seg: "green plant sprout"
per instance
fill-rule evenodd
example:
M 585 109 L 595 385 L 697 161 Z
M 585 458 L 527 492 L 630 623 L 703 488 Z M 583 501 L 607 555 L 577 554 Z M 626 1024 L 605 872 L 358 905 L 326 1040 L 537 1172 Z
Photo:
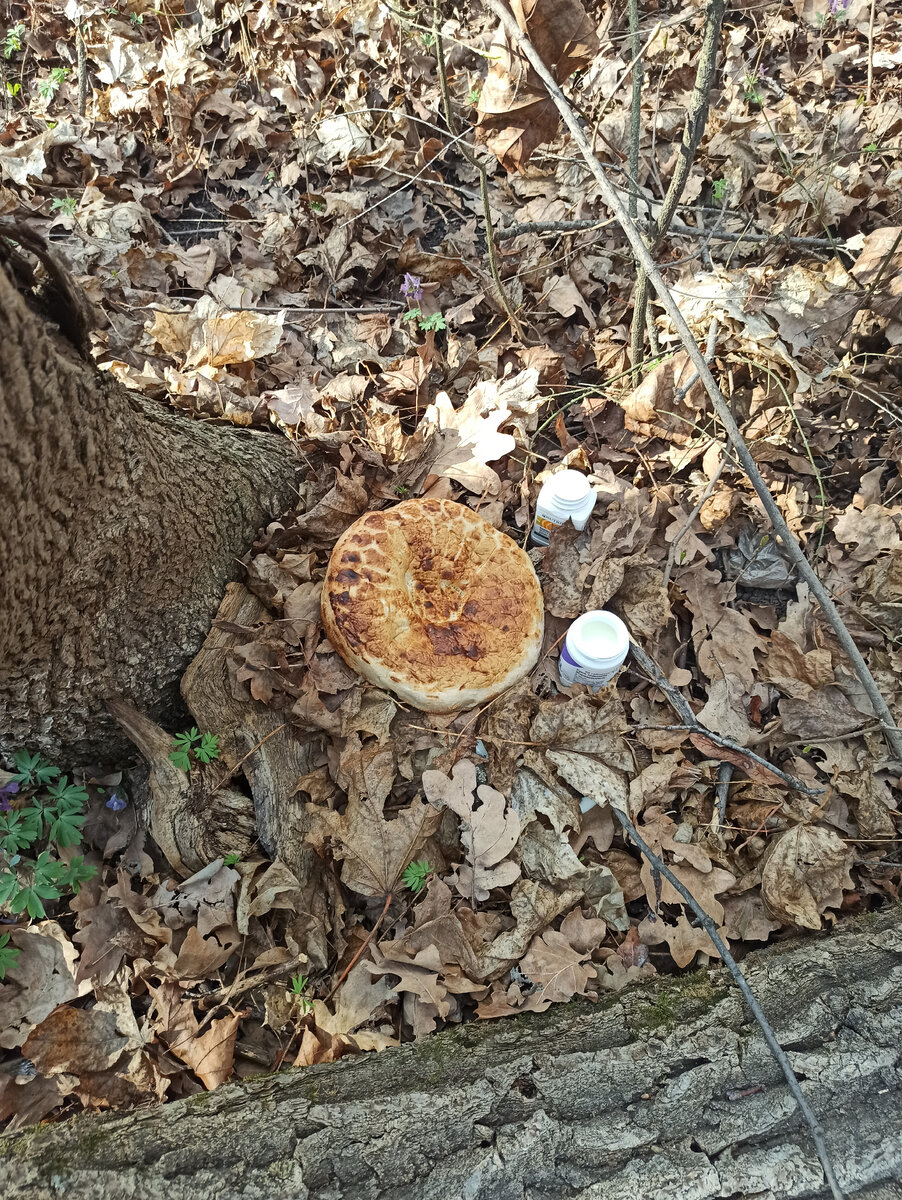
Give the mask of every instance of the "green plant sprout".
M 713 198 L 716 202 L 721 203 L 725 201 L 727 197 L 728 184 L 726 179 L 723 178 L 713 181 Z
M 61 198 L 54 198 L 51 202 L 51 212 L 59 211 L 68 216 L 74 215 L 79 200 L 75 197 L 66 196 Z
M 13 53 L 21 51 L 26 30 L 26 26 L 20 23 L 8 29 L 4 37 L 2 45 L 2 51 L 4 59 L 9 60 Z
M 68 68 L 57 67 L 50 71 L 49 75 L 38 81 L 38 94 L 45 100 L 51 100 L 56 94 L 70 72 Z
M 402 879 L 405 885 L 415 894 L 419 893 L 425 885 L 427 880 L 433 869 L 427 860 L 421 861 L 412 861 L 402 874 Z
M 218 760 L 219 756 L 218 736 L 210 733 L 201 734 L 195 726 L 188 731 L 175 735 L 169 757 L 170 761 L 181 770 L 188 772 L 193 764 L 199 763 L 206 764 Z
M 401 316 L 402 321 L 416 321 L 420 330 L 427 332 L 433 332 L 443 330 L 447 328 L 447 324 L 442 313 L 435 313 L 425 317 L 422 316 L 420 307 L 418 307 L 409 310 Z
M 240 860 L 240 854 L 236 852 L 232 852 L 224 856 L 223 862 L 226 867 L 234 867 Z
M 291 978 L 291 991 L 298 1001 L 303 1014 L 312 1011 L 313 1005 L 312 1000 L 303 994 L 309 985 L 309 976 L 298 974 Z
M 25 912 L 31 920 L 42 920 L 46 915 L 44 901 L 59 901 L 64 895 L 77 892 L 83 883 L 94 876 L 96 868 L 79 855 L 64 861 L 58 851 L 77 847 L 81 841 L 87 792 L 39 754 L 19 750 L 14 756 L 16 771 L 0 789 L 0 907 L 15 915 Z M 5 954 L 0 955 L 0 964 L 10 970 L 15 963 L 9 959 L 16 951 L 2 942 Z M 12 808 L 12 796 L 17 796 L 17 807 Z

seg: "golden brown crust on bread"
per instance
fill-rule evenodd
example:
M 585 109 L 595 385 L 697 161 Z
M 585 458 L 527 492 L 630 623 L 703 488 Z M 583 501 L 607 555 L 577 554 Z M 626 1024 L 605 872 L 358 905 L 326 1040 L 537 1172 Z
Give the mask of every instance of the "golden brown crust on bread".
M 444 499 L 408 500 L 387 511 L 365 514 L 341 536 L 332 553 L 323 592 L 322 613 L 327 636 L 346 662 L 369 681 L 396 693 L 402 700 L 427 711 L 448 712 L 480 705 L 524 677 L 537 662 L 543 636 L 543 603 L 540 585 L 528 556 L 513 541 L 465 506 Z

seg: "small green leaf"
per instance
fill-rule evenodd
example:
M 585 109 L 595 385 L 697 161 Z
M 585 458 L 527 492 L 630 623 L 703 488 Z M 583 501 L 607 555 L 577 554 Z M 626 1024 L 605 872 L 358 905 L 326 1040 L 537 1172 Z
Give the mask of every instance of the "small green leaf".
M 7 972 L 15 969 L 19 954 L 22 952 L 18 949 L 9 945 L 10 936 L 7 932 L 7 934 L 0 935 L 0 981 L 4 980 Z
M 14 762 L 18 772 L 13 777 L 27 786 L 34 786 L 45 785 L 60 776 L 60 769 L 51 764 L 38 753 L 32 755 L 25 751 L 17 751 L 14 755 Z
M 419 321 L 419 326 L 422 331 L 439 331 L 447 328 L 446 321 L 441 313 L 435 313 L 424 318 Z
M 240 860 L 240 854 L 235 851 L 224 856 L 223 862 L 225 866 L 232 867 L 236 865 Z
M 424 860 L 419 862 L 415 861 L 411 862 L 403 873 L 402 878 L 405 885 L 415 894 L 419 893 L 423 888 L 429 875 L 433 870 L 428 861 Z
M 219 758 L 218 736 L 210 733 L 204 733 L 199 744 L 195 749 L 195 757 L 201 762 L 206 764 L 216 760 Z

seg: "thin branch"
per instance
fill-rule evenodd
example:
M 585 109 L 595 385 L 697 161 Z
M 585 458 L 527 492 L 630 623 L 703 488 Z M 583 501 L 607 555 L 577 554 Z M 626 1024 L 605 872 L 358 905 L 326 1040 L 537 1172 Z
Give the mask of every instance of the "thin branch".
M 824 788 L 808 786 L 796 777 L 778 767 L 749 748 L 713 731 L 702 725 L 697 720 L 690 723 L 671 725 L 643 725 L 636 728 L 675 732 L 683 730 L 699 735 L 726 749 L 742 755 L 766 769 L 794 789 L 808 796 L 822 796 L 825 792 Z
M 741 754 L 769 770 L 793 788 L 807 795 L 822 795 L 824 789 L 810 787 L 797 778 L 775 766 L 770 762 L 744 746 L 707 728 L 699 722 L 694 712 L 682 693 L 669 682 L 654 659 L 643 650 L 632 638 L 630 648 L 633 658 L 662 693 L 684 722 L 680 725 L 654 727 L 669 731 L 678 731 L 682 729 L 702 735 L 725 748 Z
M 84 119 L 86 111 L 88 84 L 87 79 L 87 73 L 86 50 L 82 28 L 76 23 L 76 42 L 78 86 L 78 115 Z
M 787 554 L 791 558 L 823 610 L 866 693 L 894 757 L 902 762 L 902 739 L 888 706 L 829 594 L 815 572 L 788 526 L 751 455 L 725 398 L 719 388 L 690 330 L 677 302 L 666 283 L 640 232 L 630 218 L 598 159 L 593 153 L 579 119 L 532 44 L 501 0 L 487 0 L 487 4 L 498 17 L 511 39 L 531 64 L 548 91 L 597 182 L 602 199 L 617 218 L 670 319 L 712 402 L 715 411 Z
M 809 1128 L 828 1185 L 834 1200 L 844 1200 L 844 1194 L 839 1184 L 819 1121 L 807 1101 L 792 1066 L 742 972 L 719 933 L 712 919 L 685 886 L 643 839 L 627 815 L 620 808 L 610 805 L 612 812 L 623 828 L 654 869 L 664 876 L 695 914 L 736 983 L 750 1011 L 761 1029 L 770 1050 L 783 1073 L 790 1091 Z M 596 798 L 596 803 L 603 803 L 602 798 Z
M 806 237 L 777 233 L 724 231 L 716 229 L 708 230 L 703 227 L 690 226 L 680 222 L 672 222 L 670 228 L 671 234 L 715 241 L 737 243 L 745 241 L 758 244 L 775 244 L 832 251 L 836 247 L 843 250 L 843 243 L 820 237 Z M 613 223 L 614 218 L 586 218 L 555 221 L 540 221 L 519 223 L 497 231 L 495 235 L 497 241 L 507 240 L 525 234 L 545 234 L 572 233 L 603 228 Z
M 465 158 L 479 173 L 484 220 L 487 254 L 490 272 L 497 294 L 498 301 L 509 319 L 512 329 L 519 339 L 524 340 L 524 331 L 511 303 L 501 277 L 498 263 L 488 186 L 488 174 L 485 166 L 467 146 L 461 144 L 461 150 Z M 433 33 L 440 90 L 446 123 L 450 132 L 454 134 L 456 126 L 447 78 L 443 37 L 439 27 L 440 0 L 433 0 Z
M 682 196 L 707 120 L 710 93 L 714 76 L 720 32 L 727 0 L 709 0 L 707 8 L 695 84 L 686 119 L 678 160 L 651 236 L 650 254 L 654 256 L 665 238 Z M 642 363 L 648 296 L 648 274 L 640 267 L 637 274 L 631 332 L 631 360 L 634 370 L 638 370 Z
M 715 473 L 684 523 L 675 536 L 671 544 L 663 575 L 663 587 L 667 587 L 674 564 L 678 545 L 684 536 L 688 533 L 705 502 L 711 495 L 728 461 L 728 457 L 724 454 Z
M 633 63 L 630 120 L 629 172 L 630 184 L 629 213 L 634 222 L 638 213 L 639 167 L 639 154 L 641 135 L 641 104 L 644 70 L 641 55 L 638 0 L 628 0 L 628 15 Z

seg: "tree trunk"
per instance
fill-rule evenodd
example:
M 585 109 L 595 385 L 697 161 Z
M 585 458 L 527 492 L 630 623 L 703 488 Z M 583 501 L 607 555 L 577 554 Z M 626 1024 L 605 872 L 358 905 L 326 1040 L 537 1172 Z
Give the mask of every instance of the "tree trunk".
M 63 1195 L 91 1200 L 525 1200 L 701 1200 L 718 1197 L 803 1198 L 826 1194 L 819 1162 L 780 1072 L 726 972 L 700 972 L 618 994 L 597 1004 L 555 1007 L 543 1015 L 467 1025 L 395 1050 L 255 1080 L 151 1110 L 122 1115 L 93 1116 L 0 1139 L 0 1194 L 12 1200 L 40 1200 Z M 748 957 L 744 967 L 823 1125 L 835 1168 L 848 1195 L 898 1200 L 902 1160 L 902 1076 L 898 1035 L 902 1019 L 902 911 L 898 907 L 843 926 L 834 935 L 774 946 Z
M 202 643 L 225 589 L 260 525 L 293 502 L 297 463 L 287 442 L 266 434 L 205 424 L 175 415 L 161 405 L 124 391 L 109 374 L 101 373 L 31 310 L 9 276 L 22 274 L 23 262 L 7 249 L 7 270 L 0 266 L 0 435 L 5 452 L 0 460 L 0 609 L 0 754 L 25 746 L 67 763 L 112 757 L 131 748 L 104 708 L 107 697 L 122 696 L 158 718 L 178 704 L 178 679 Z

